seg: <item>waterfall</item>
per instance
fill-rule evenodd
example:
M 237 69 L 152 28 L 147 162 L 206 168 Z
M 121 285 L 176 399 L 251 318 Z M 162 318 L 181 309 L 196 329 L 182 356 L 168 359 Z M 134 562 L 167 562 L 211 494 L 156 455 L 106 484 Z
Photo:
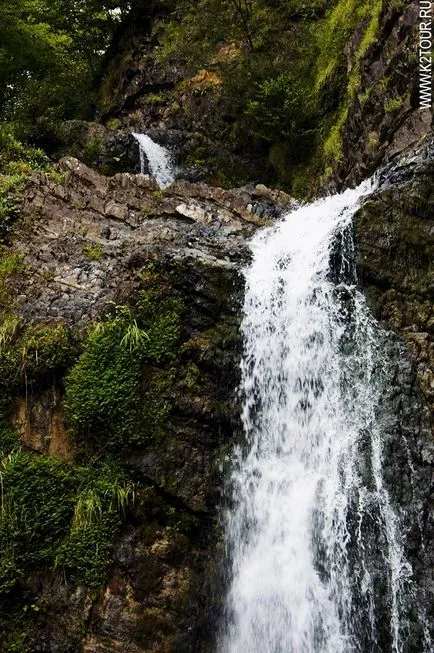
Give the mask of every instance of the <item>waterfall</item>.
M 141 172 L 143 174 L 145 170 L 145 159 L 147 159 L 150 171 L 152 175 L 156 180 L 160 188 L 165 188 L 174 182 L 174 174 L 172 161 L 170 152 L 164 147 L 154 142 L 148 135 L 136 133 L 132 134 L 139 144 L 139 149 Z
M 220 632 L 218 648 L 220 653 L 369 653 L 431 650 L 422 617 L 418 614 L 411 566 L 404 556 L 400 519 L 389 496 L 383 473 L 382 393 L 389 364 L 382 344 L 385 334 L 373 318 L 356 284 L 351 226 L 352 217 L 361 199 L 372 187 L 368 181 L 359 187 L 296 209 L 277 224 L 258 233 L 252 241 L 253 263 L 244 271 L 246 286 L 242 332 L 245 347 L 241 367 L 242 418 L 246 442 L 235 451 L 229 489 L 231 506 L 225 517 L 229 580 L 225 622 Z M 405 644 L 416 628 L 419 645 L 411 649 Z

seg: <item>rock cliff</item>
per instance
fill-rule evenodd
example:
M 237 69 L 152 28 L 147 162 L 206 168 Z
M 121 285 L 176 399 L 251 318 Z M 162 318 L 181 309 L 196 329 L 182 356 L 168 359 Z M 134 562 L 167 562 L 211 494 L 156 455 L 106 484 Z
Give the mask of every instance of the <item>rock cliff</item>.
M 19 199 L 19 215 L 4 245 L 0 262 L 0 438 L 3 524 L 0 528 L 0 649 L 10 653 L 211 652 L 221 594 L 218 564 L 221 544 L 218 515 L 227 454 L 239 435 L 238 364 L 241 346 L 238 328 L 244 287 L 239 269 L 249 261 L 248 239 L 258 228 L 278 218 L 295 204 L 287 193 L 259 184 L 265 160 L 263 150 L 250 151 L 231 139 L 231 122 L 220 104 L 220 80 L 208 70 L 193 73 L 155 57 L 160 42 L 151 20 L 146 21 L 140 34 L 136 24 L 128 24 L 120 34 L 107 79 L 103 80 L 99 122 L 71 121 L 58 128 L 56 146 L 66 154 L 49 173 L 33 172 Z M 415 3 L 388 3 L 381 15 L 379 35 L 366 51 L 360 66 L 360 92 L 352 99 L 341 127 L 342 149 L 325 187 L 350 185 L 399 157 L 381 173 L 379 186 L 354 217 L 359 278 L 371 307 L 388 332 L 385 342 L 396 362 L 386 394 L 395 401 L 396 413 L 388 426 L 387 482 L 397 506 L 411 515 L 412 524 L 405 536 L 406 550 L 419 579 L 430 592 L 426 571 L 432 564 L 432 404 L 434 395 L 432 335 L 433 185 L 434 153 L 429 133 L 431 118 L 416 108 Z M 149 175 L 139 175 L 138 149 L 129 131 L 144 130 L 171 147 L 184 166 L 181 178 L 163 192 Z M 230 190 L 220 162 L 223 158 L 238 178 L 256 181 Z M 359 42 L 354 34 L 346 52 L 350 71 Z M 225 59 L 236 56 L 236 44 L 230 42 L 219 53 Z
M 249 259 L 245 240 L 259 226 L 287 211 L 294 201 L 284 193 L 254 185 L 230 191 L 180 181 L 164 192 L 147 176 L 124 173 L 106 179 L 74 158 L 61 159 L 55 180 L 35 172 L 24 194 L 21 213 L 7 256 L 15 264 L 5 272 L 3 280 L 9 291 L 3 298 L 3 323 L 13 315 L 16 322 L 7 344 L 11 348 L 27 347 L 19 370 L 12 374 L 14 388 L 7 411 L 26 452 L 59 461 L 68 466 L 98 467 L 99 459 L 114 458 L 138 489 L 118 527 L 116 518 L 107 536 L 108 558 L 99 589 L 88 588 L 91 562 L 83 551 L 84 578 L 77 578 L 64 564 L 50 571 L 70 526 L 67 519 L 38 566 L 26 559 L 12 572 L 4 610 L 6 651 L 22 636 L 22 650 L 72 652 L 206 650 L 210 640 L 207 604 L 211 593 L 207 584 L 219 536 L 215 521 L 224 451 L 232 442 L 239 425 L 236 404 L 238 329 L 242 283 L 238 270 Z M 146 321 L 146 344 L 157 349 L 142 362 L 136 383 L 126 388 L 136 395 L 132 398 L 122 392 L 123 379 L 108 358 L 89 385 L 83 369 L 96 326 L 113 325 L 128 311 L 141 326 Z M 28 332 L 37 333 L 48 332 L 58 348 L 65 337 L 74 343 L 65 360 L 46 359 L 42 341 L 26 341 Z M 110 426 L 120 421 L 112 406 L 120 399 L 122 421 L 141 420 L 137 433 L 127 432 L 121 444 Z M 121 355 L 126 378 L 135 376 L 134 361 Z M 16 627 L 14 615 L 33 609 L 30 621 Z M 121 331 L 107 356 L 118 357 Z M 95 403 L 85 415 L 79 411 L 93 399 Z M 79 394 L 77 407 L 71 390 L 71 382 Z M 8 481 L 6 464 L 5 479 L 6 492 L 14 492 Z M 42 369 L 29 370 L 38 358 Z M 73 382 L 74 369 L 80 378 Z M 43 573 L 40 564 L 49 565 Z

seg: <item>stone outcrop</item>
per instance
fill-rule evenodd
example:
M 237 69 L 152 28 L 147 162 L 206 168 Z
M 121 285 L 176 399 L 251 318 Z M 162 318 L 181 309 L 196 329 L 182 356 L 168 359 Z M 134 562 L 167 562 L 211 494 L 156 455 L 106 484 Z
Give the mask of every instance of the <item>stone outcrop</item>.
M 276 217 L 293 205 L 293 200 L 283 192 L 273 191 L 261 185 L 228 191 L 199 184 L 177 181 L 168 192 L 159 190 L 154 180 L 147 176 L 126 173 L 107 178 L 100 175 L 75 159 L 65 157 L 58 166 L 65 176 L 64 183 L 46 180 L 43 173 L 35 174 L 27 190 L 22 208 L 23 220 L 14 235 L 14 251 L 22 254 L 26 269 L 21 276 L 22 286 L 16 285 L 18 296 L 15 308 L 23 318 L 36 320 L 59 318 L 80 326 L 101 313 L 106 305 L 134 287 L 134 279 L 147 262 L 159 259 L 176 261 L 189 260 L 193 264 L 233 269 L 242 259 L 245 240 L 257 227 Z
M 434 257 L 434 212 L 432 178 L 434 168 L 432 139 L 423 146 L 410 152 L 400 162 L 381 173 L 379 188 L 363 205 L 355 217 L 355 226 L 359 255 L 359 270 L 361 282 L 377 317 L 403 337 L 417 365 L 417 371 L 422 392 L 429 407 L 434 409 L 434 352 L 432 348 L 432 338 L 434 325 L 432 264 Z
M 409 152 L 398 162 L 391 165 L 380 174 L 378 188 L 363 204 L 354 217 L 359 279 L 374 314 L 386 330 L 384 338 L 384 357 L 392 361 L 389 378 L 384 391 L 384 399 L 394 408 L 384 424 L 383 462 L 387 487 L 397 511 L 405 516 L 406 529 L 401 534 L 407 557 L 411 562 L 416 579 L 425 592 L 419 601 L 428 609 L 427 621 L 432 620 L 430 597 L 434 590 L 431 576 L 425 572 L 434 565 L 433 532 L 433 482 L 434 460 L 433 430 L 434 402 L 434 354 L 433 343 L 434 315 L 432 263 L 434 259 L 433 144 L 430 139 L 425 145 Z
M 371 175 L 380 167 L 416 145 L 430 132 L 432 124 L 432 111 L 420 109 L 419 86 L 418 52 L 419 32 L 418 3 L 410 1 L 402 3 L 403 7 L 396 8 L 392 2 L 383 10 L 378 35 L 361 63 L 359 92 L 354 97 L 341 133 L 343 144 L 343 156 L 334 176 L 339 188 L 358 183 Z M 355 34 L 349 46 L 349 68 L 351 64 L 351 55 L 356 48 L 359 35 Z
M 245 240 L 259 227 L 294 205 L 291 197 L 260 185 L 230 191 L 179 181 L 162 193 L 150 176 L 125 173 L 107 179 L 70 156 L 60 161 L 56 175 L 34 174 L 22 198 L 21 218 L 12 235 L 9 255 L 20 260 L 19 268 L 7 278 L 14 298 L 7 308 L 20 318 L 22 325 L 63 325 L 80 339 L 92 322 L 103 320 L 116 305 L 127 304 L 151 284 L 175 294 L 183 306 L 181 336 L 177 357 L 169 369 L 143 369 L 144 379 L 153 379 L 158 372 L 171 380 L 158 391 L 165 399 L 165 422 L 157 437 L 140 446 L 125 445 L 116 457 L 141 488 L 115 540 L 112 563 L 104 585 L 97 591 L 80 586 L 60 571 L 36 569 L 8 594 L 9 623 L 13 623 L 13 610 L 23 611 L 23 604 L 37 606 L 25 643 L 34 652 L 90 653 L 209 650 L 212 629 L 211 588 L 213 561 L 219 537 L 215 514 L 222 482 L 220 461 L 238 429 L 238 412 L 235 394 L 238 378 L 237 360 L 240 346 L 238 332 L 242 282 L 238 271 L 249 256 Z M 71 426 L 64 417 L 64 372 L 57 371 L 14 398 L 11 417 L 26 451 L 75 463 L 106 454 L 90 433 L 79 444 L 71 435 Z

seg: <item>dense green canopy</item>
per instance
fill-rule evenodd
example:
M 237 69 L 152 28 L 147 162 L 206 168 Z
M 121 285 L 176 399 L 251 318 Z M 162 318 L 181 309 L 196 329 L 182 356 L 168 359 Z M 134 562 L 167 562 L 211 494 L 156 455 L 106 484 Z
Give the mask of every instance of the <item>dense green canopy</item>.
M 35 124 L 52 119 L 71 117 L 83 112 L 88 104 L 89 92 L 103 55 L 109 44 L 114 31 L 122 17 L 130 8 L 130 3 L 125 0 L 13 0 L 0 0 L 0 116 L 19 122 L 23 128 L 28 124 Z

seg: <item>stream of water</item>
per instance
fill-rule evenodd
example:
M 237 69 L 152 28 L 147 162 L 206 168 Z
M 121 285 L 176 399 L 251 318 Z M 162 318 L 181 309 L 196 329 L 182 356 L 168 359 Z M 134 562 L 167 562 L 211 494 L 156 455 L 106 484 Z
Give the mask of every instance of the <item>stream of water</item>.
M 150 173 L 156 180 L 160 188 L 166 188 L 175 180 L 171 154 L 168 149 L 155 142 L 146 134 L 133 133 L 134 138 L 138 141 L 139 149 L 141 174 L 145 173 L 146 165 L 146 161 L 148 162 Z
M 219 639 L 219 653 L 400 653 L 408 650 L 431 651 L 427 635 L 422 635 L 419 649 L 406 649 L 406 642 L 415 619 L 423 633 L 423 618 L 415 616 L 412 568 L 406 559 L 400 537 L 400 524 L 384 482 L 382 432 L 378 412 L 388 362 L 381 346 L 381 331 L 357 288 L 351 226 L 352 217 L 361 198 L 371 190 L 370 181 L 360 187 L 304 206 L 287 215 L 281 222 L 258 233 L 252 241 L 253 262 L 245 271 L 246 288 L 242 329 L 244 344 L 242 370 L 243 424 L 247 442 L 236 451 L 230 485 L 231 508 L 224 519 L 230 575 L 226 620 Z

